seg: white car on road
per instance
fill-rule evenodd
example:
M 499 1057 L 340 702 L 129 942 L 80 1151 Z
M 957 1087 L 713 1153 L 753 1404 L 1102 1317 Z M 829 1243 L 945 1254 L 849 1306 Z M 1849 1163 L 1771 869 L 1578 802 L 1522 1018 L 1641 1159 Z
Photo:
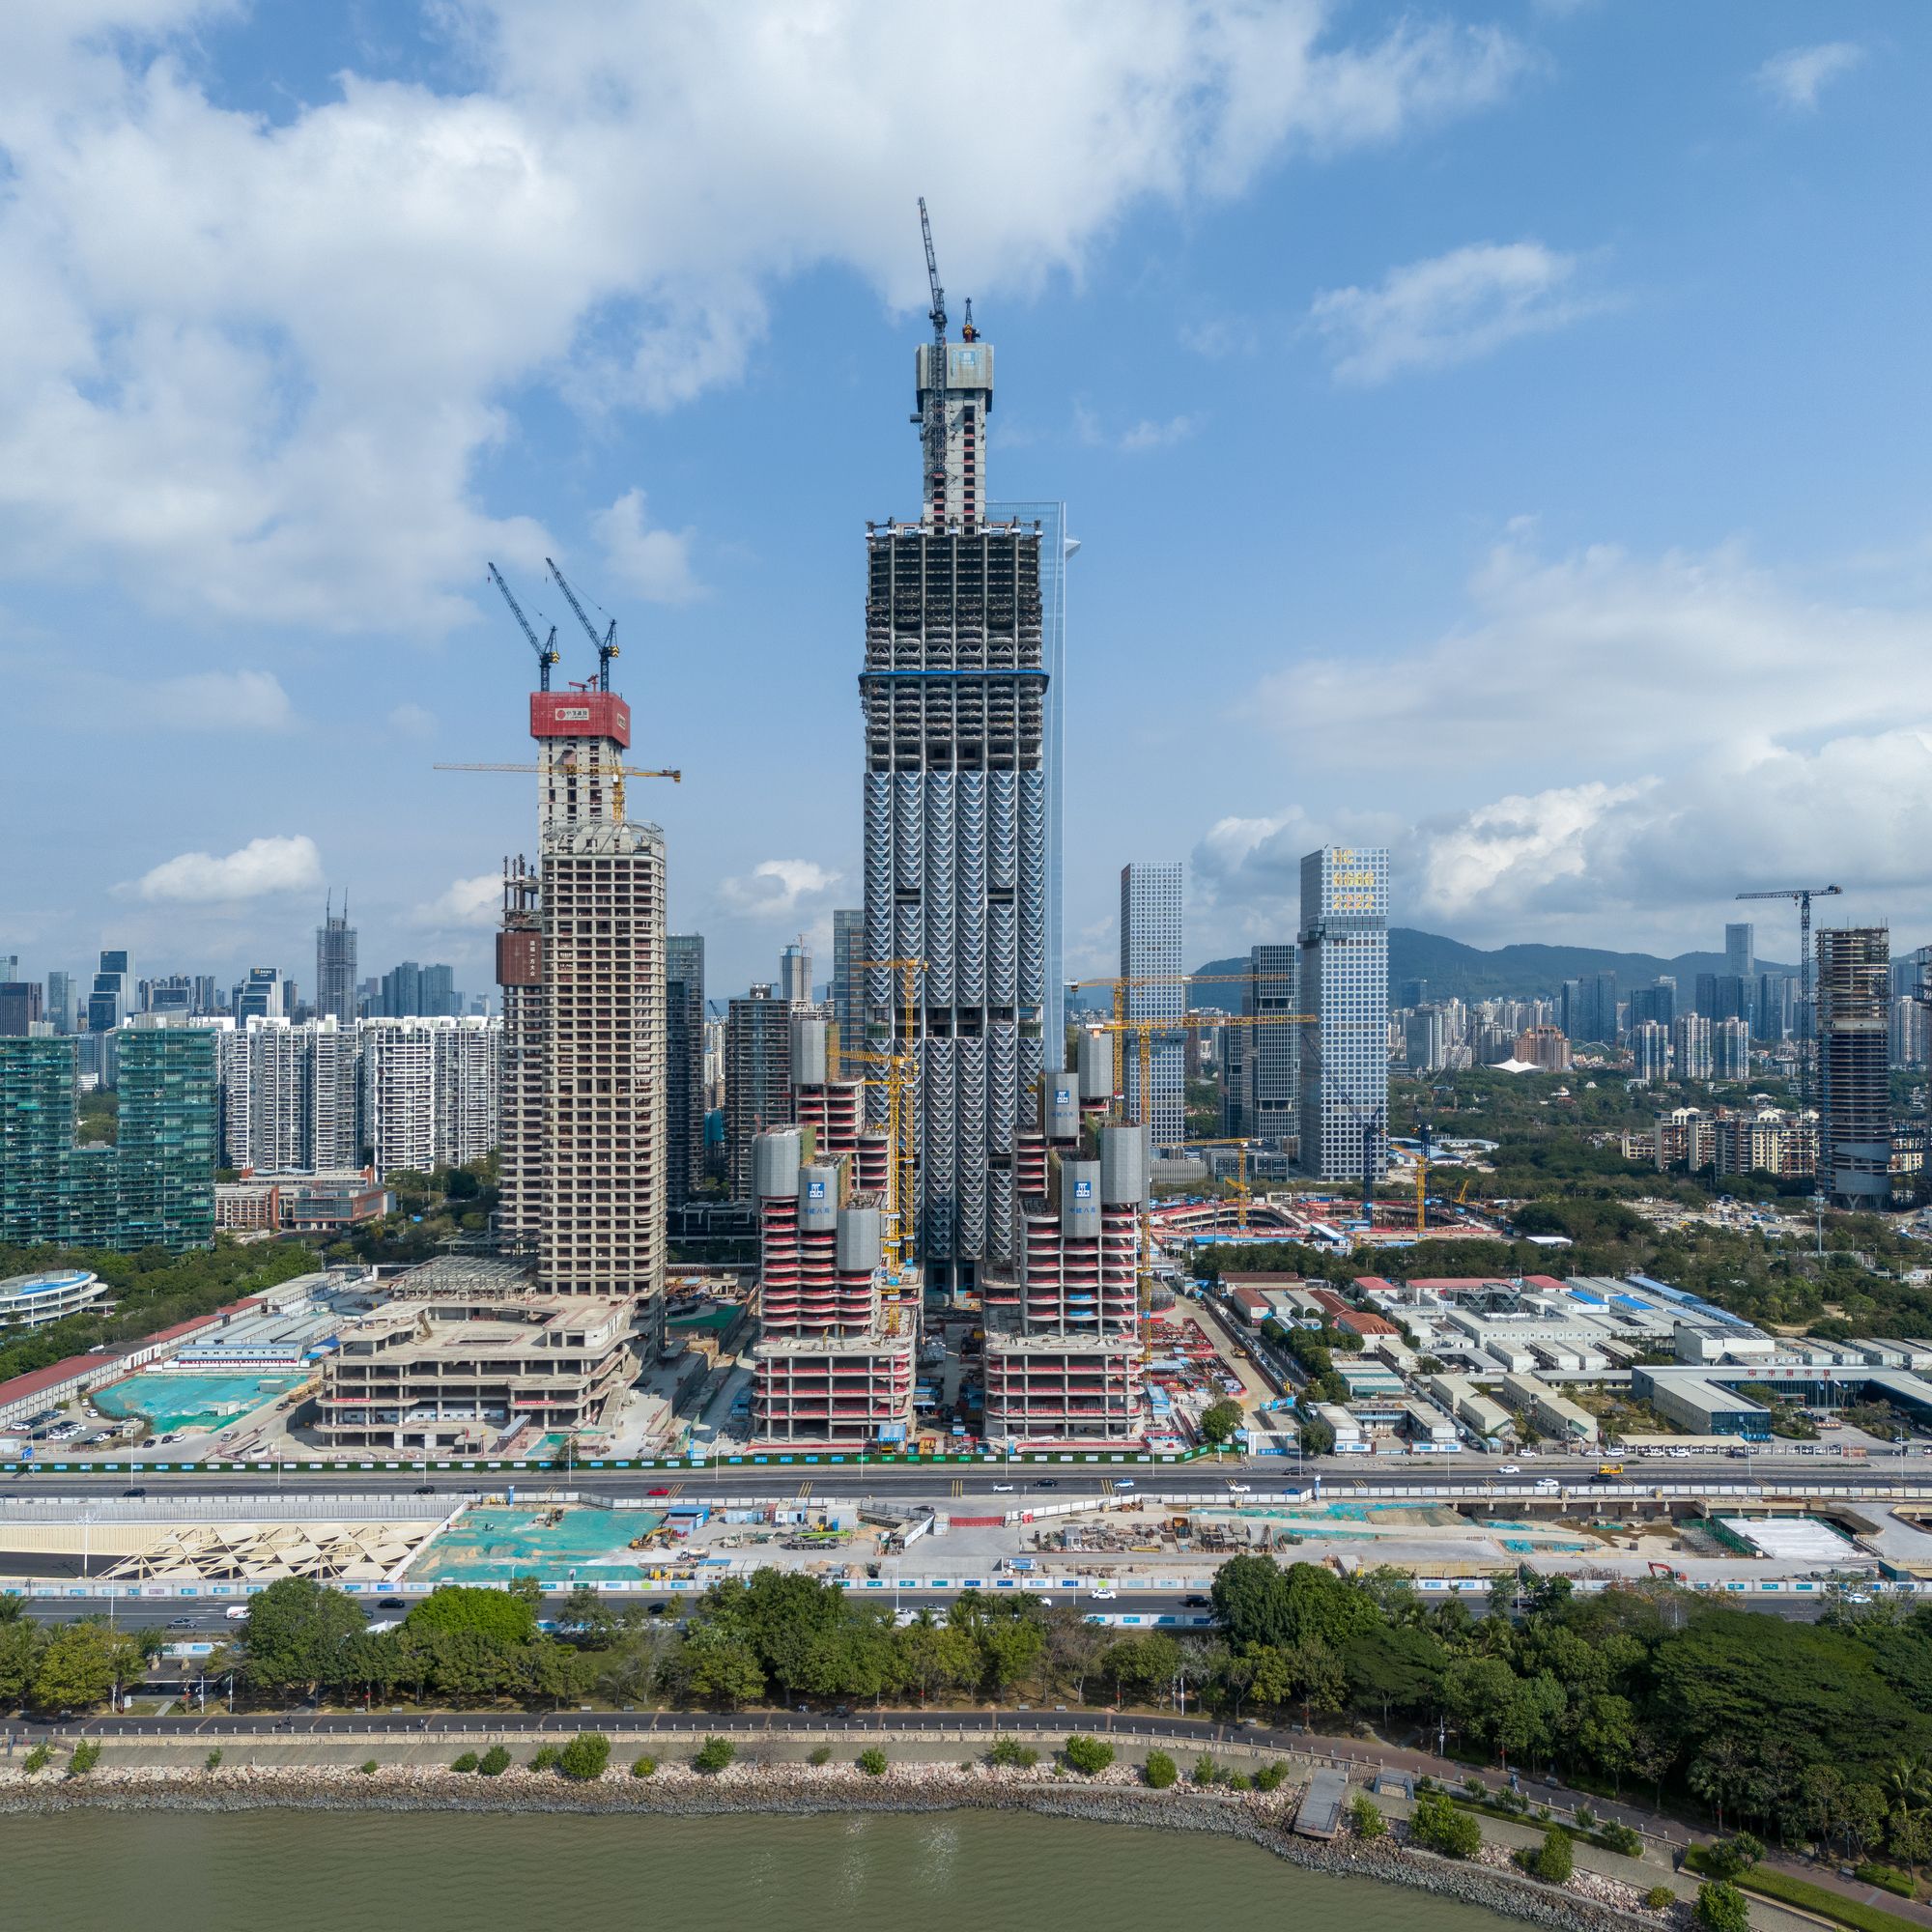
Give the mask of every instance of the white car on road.
M 1497 1473 L 1504 1476 L 1520 1476 L 1522 1472 L 1519 1464 L 1513 1463 L 1500 1465 Z

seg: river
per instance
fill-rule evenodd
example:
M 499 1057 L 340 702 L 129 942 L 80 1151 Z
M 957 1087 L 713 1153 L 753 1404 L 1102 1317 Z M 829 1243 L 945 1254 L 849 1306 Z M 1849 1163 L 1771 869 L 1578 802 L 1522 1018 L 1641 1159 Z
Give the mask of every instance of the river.
M 1174 1927 L 1300 1922 L 1334 1932 L 1498 1932 L 1503 1920 L 1417 1890 L 1303 1871 L 1236 1839 L 998 1812 L 696 1818 L 573 1815 L 270 1811 L 198 1813 L 81 1809 L 65 1814 L 0 1818 L 0 1891 L 9 1927 L 162 1932 L 540 1932 L 659 1923 L 697 1932 L 857 1932 L 891 1923 L 928 1932 Z

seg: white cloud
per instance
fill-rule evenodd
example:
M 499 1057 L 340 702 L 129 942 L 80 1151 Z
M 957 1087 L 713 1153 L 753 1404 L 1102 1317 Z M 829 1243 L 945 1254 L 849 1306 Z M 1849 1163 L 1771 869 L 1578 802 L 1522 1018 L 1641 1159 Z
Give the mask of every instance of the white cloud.
M 809 860 L 768 860 L 755 866 L 750 874 L 721 879 L 719 886 L 719 897 L 732 910 L 768 917 L 784 917 L 797 911 L 803 901 L 822 894 L 838 883 L 841 875 Z
M 393 708 L 387 715 L 387 723 L 391 730 L 399 735 L 418 739 L 426 739 L 434 734 L 437 724 L 436 716 L 424 707 L 412 702 L 405 702 Z
M 1932 922 L 1932 611 L 1828 601 L 1751 562 L 1741 547 L 1643 557 L 1609 545 L 1546 557 L 1521 522 L 1474 572 L 1465 620 L 1416 646 L 1380 657 L 1318 657 L 1265 680 L 1260 698 L 1319 799 L 1365 768 L 1382 774 L 1383 812 L 1336 820 L 1290 804 L 1271 815 L 1223 818 L 1204 835 L 1193 853 L 1190 930 L 1241 944 L 1293 930 L 1300 855 L 1326 838 L 1391 845 L 1395 918 L 1484 943 L 1531 938 L 1675 949 L 1717 933 L 1736 890 L 1839 879 L 1848 917 L 1889 919 L 1916 944 Z
M 1181 326 L 1177 333 L 1182 347 L 1206 359 L 1215 361 L 1255 354 L 1262 345 L 1261 331 L 1254 323 L 1244 318 L 1231 315 L 1212 317 Z
M 690 527 L 675 532 L 647 526 L 644 493 L 634 487 L 592 520 L 593 532 L 604 549 L 608 564 L 619 579 L 647 601 L 665 604 L 684 604 L 704 595 L 704 587 L 693 575 L 690 555 L 696 532 Z
M 1180 413 L 1163 421 L 1144 418 L 1122 431 L 1111 431 L 1104 426 L 1096 413 L 1085 403 L 1074 404 L 1074 427 L 1079 440 L 1088 446 L 1112 449 L 1124 454 L 1138 454 L 1167 447 L 1192 437 L 1199 429 L 1204 418 L 1196 413 Z
M 415 906 L 412 923 L 420 927 L 437 930 L 496 926 L 501 914 L 503 886 L 501 874 L 493 872 L 456 880 L 435 900 Z
M 1580 258 L 1549 249 L 1535 241 L 1506 244 L 1475 244 L 1392 270 L 1375 289 L 1351 287 L 1319 293 L 1309 309 L 1311 325 L 1330 345 L 1336 381 L 1367 387 L 1407 371 L 1438 369 L 1479 358 L 1519 338 L 1558 328 L 1602 309 L 1605 299 L 1576 290 Z
M 1123 453 L 1135 453 L 1167 447 L 1190 438 L 1199 430 L 1202 419 L 1198 413 L 1181 413 L 1163 421 L 1143 419 L 1124 432 L 1118 440 L 1118 446 Z
M 241 669 L 229 672 L 201 672 L 160 681 L 140 693 L 141 713 L 148 723 L 189 729 L 269 731 L 287 729 L 294 721 L 288 695 L 273 672 Z
M 88 0 L 8 10 L 0 23 L 0 138 L 9 177 L 0 213 L 0 574 L 120 578 L 156 605 L 245 622 L 432 634 L 465 618 L 476 557 L 540 557 L 546 533 L 481 506 L 472 472 L 508 432 L 503 399 L 534 381 L 550 381 L 582 409 L 669 407 L 739 375 L 761 336 L 773 287 L 820 263 L 855 270 L 907 309 L 924 304 L 911 185 L 930 181 L 948 279 L 988 297 L 1073 271 L 1135 203 L 1233 195 L 1279 158 L 1378 145 L 1499 99 L 1526 66 L 1520 45 L 1498 29 L 1403 22 L 1378 38 L 1349 38 L 1339 4 L 1083 0 L 1056 9 L 993 5 L 947 47 L 949 99 L 976 103 L 973 183 L 960 190 L 953 123 L 931 111 L 932 27 L 919 9 L 765 0 L 723 8 L 636 0 L 446 0 L 424 14 L 469 63 L 462 93 L 346 73 L 331 94 L 270 118 L 216 105 L 172 42 L 222 9 L 183 0 Z M 655 585 L 686 583 L 662 543 L 641 561 Z
M 1866 58 L 1865 48 L 1853 42 L 1835 42 L 1789 49 L 1768 59 L 1753 72 L 1756 83 L 1783 106 L 1799 112 L 1815 112 L 1821 90 L 1830 82 L 1857 70 Z
M 1607 544 L 1547 559 L 1533 548 L 1533 526 L 1519 523 L 1472 576 L 1468 619 L 1438 637 L 1374 664 L 1358 656 L 1311 658 L 1264 682 L 1260 700 L 1304 759 L 1324 765 L 1352 763 L 1370 753 L 1434 772 L 1490 761 L 1534 769 L 1539 763 L 1573 762 L 1579 750 L 1605 771 L 1647 772 L 1679 755 L 1721 752 L 1742 762 L 1781 742 L 1932 717 L 1932 613 L 1820 602 L 1751 561 L 1741 546 L 1646 558 Z
M 305 836 L 257 838 L 232 853 L 218 856 L 203 852 L 185 853 L 153 867 L 137 881 L 116 891 L 149 903 L 191 905 L 231 903 L 279 894 L 321 889 L 324 876 L 315 841 Z

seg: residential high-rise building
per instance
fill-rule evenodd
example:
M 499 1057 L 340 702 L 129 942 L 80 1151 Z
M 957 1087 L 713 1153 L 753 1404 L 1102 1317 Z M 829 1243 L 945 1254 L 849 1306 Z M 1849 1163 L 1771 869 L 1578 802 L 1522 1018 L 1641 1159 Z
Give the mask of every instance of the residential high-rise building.
M 758 1133 L 792 1122 L 790 1009 L 768 983 L 753 984 L 747 996 L 732 998 L 727 1009 L 724 1083 L 726 1183 L 732 1201 L 752 1199 L 752 1143 Z
M 1890 1197 L 1891 1126 L 1889 1079 L 1889 931 L 1881 927 L 1828 927 L 1818 930 L 1816 993 L 1820 1111 L 1818 1172 L 1821 1189 L 1842 1207 L 1885 1208 Z
M 1130 983 L 1124 989 L 1126 1016 L 1134 1021 L 1179 1020 L 1185 1009 L 1186 987 L 1182 978 L 1184 867 L 1179 863 L 1131 863 L 1121 869 L 1120 975 Z M 1141 1094 L 1138 1039 L 1125 1058 L 1127 1120 L 1150 1126 L 1153 1148 L 1171 1147 L 1181 1139 L 1185 1131 L 1184 1047 L 1179 1028 L 1152 1032 L 1150 1048 L 1150 1094 Z
M 76 1043 L 72 1037 L 11 1036 L 0 1037 L 0 1243 L 24 1246 L 58 1243 L 68 1238 L 68 1219 L 63 1195 L 66 1164 L 74 1147 L 77 1095 Z
M 457 1166 L 485 1157 L 497 1146 L 503 1023 L 487 1017 L 446 1017 L 369 1020 L 360 1024 L 360 1142 L 379 1173 Z M 328 1037 L 318 1028 L 318 1044 Z
M 120 1041 L 119 1104 L 116 1161 L 119 1200 L 118 1245 L 131 1251 L 154 1245 L 176 1251 L 213 1245 L 214 1225 L 214 1175 L 219 1153 L 216 1035 L 211 1028 L 164 1026 L 128 1030 Z
M 1713 1076 L 1712 1020 L 1700 1013 L 1688 1013 L 1677 1019 L 1670 1028 L 1674 1077 L 1679 1080 L 1709 1081 Z
M 1748 979 L 1756 973 L 1754 946 L 1754 923 L 1746 922 L 1727 923 L 1725 927 L 1726 974 L 1735 977 Z
M 500 1234 L 506 1244 L 534 1249 L 538 1283 L 546 1292 L 632 1297 L 639 1345 L 648 1360 L 663 1343 L 668 1141 L 666 1084 L 666 855 L 662 831 L 626 816 L 622 757 L 630 743 L 630 709 L 621 697 L 602 690 L 530 694 L 530 730 L 538 751 L 540 858 L 535 873 L 517 861 L 506 879 L 505 923 L 497 948 L 505 1027 Z
M 125 948 L 100 951 L 87 1005 L 87 1030 L 96 1034 L 110 1033 L 134 1011 L 134 978 L 131 955 Z
M 1298 1062 L 1296 1027 L 1285 1024 L 1251 1028 L 1230 1027 L 1225 1032 L 1232 1050 L 1236 1040 L 1241 1041 L 1241 1076 L 1244 1088 L 1241 1127 L 1229 1130 L 1281 1145 L 1297 1133 L 1296 1073 Z M 1253 945 L 1250 952 L 1248 981 L 1241 1000 L 1241 1012 L 1253 1016 L 1285 1015 L 1297 1011 L 1297 951 L 1293 943 Z
M 812 956 L 802 936 L 798 941 L 785 947 L 781 952 L 779 985 L 779 997 L 788 1008 L 813 1004 L 812 980 Z
M 667 941 L 666 1032 L 667 1043 L 667 1197 L 668 1206 L 679 1206 L 701 1188 L 704 1177 L 704 1123 L 706 1108 L 704 1074 L 704 940 L 700 934 L 672 935 Z
M 46 974 L 43 1015 L 56 1035 L 71 1035 L 76 1029 L 76 995 L 73 975 L 56 970 Z
M 360 1166 L 362 1143 L 358 1116 L 358 1032 L 353 1024 L 345 1028 L 333 1020 L 296 1022 L 256 1016 L 237 1027 L 224 1020 L 216 1033 L 223 1166 L 267 1173 L 339 1171 Z
M 316 981 L 315 1011 L 318 1018 L 335 1018 L 343 1027 L 352 1027 L 357 1016 L 356 979 L 356 931 L 348 923 L 347 896 L 341 915 L 333 912 L 332 897 L 326 901 L 325 921 L 316 930 Z
M 866 1047 L 865 912 L 861 909 L 836 909 L 833 914 L 833 948 L 830 994 L 840 1055 L 852 1054 Z
M 1656 1084 L 1668 1079 L 1670 1069 L 1670 1031 L 1657 1022 L 1645 1021 L 1630 1029 L 1630 1041 L 1633 1058 L 1632 1079 L 1634 1084 Z
M 1548 1072 L 1564 1072 L 1571 1070 L 1572 1059 L 1568 1038 L 1557 1027 L 1548 1024 L 1537 1024 L 1525 1029 L 1513 1042 L 1511 1058 Z
M 40 982 L 10 979 L 0 982 L 0 1037 L 25 1037 L 42 1024 L 43 1018 L 43 988 Z
M 909 1039 L 898 1009 L 899 976 L 883 962 L 867 970 L 866 1003 L 871 1050 L 902 1049 L 919 1057 L 920 1248 L 928 1288 L 967 1290 L 1011 1228 L 1013 1133 L 1024 1100 L 1050 1053 L 1058 1061 L 1057 969 L 1051 969 L 1048 599 L 1058 625 L 1067 543 L 1040 518 L 988 520 L 985 430 L 993 397 L 993 348 L 974 336 L 919 347 L 916 359 L 917 414 L 922 424 L 922 506 L 919 522 L 868 526 L 864 705 L 866 958 L 923 960 Z
M 1387 966 L 1388 850 L 1324 846 L 1302 859 L 1299 1009 L 1313 1016 L 1312 1025 L 1300 1029 L 1299 1161 L 1304 1170 L 1326 1180 L 1359 1179 L 1369 1170 L 1378 1179 L 1387 1169 L 1388 996 Z
M 1711 1031 L 1712 1079 L 1721 1082 L 1743 1082 L 1748 1080 L 1750 1072 L 1750 1026 L 1743 1018 L 1730 1018 L 1713 1022 Z
M 1916 997 L 1894 996 L 1889 1005 L 1889 1065 L 1898 1070 L 1923 1070 L 1928 1060 L 1928 1016 L 1925 1002 Z

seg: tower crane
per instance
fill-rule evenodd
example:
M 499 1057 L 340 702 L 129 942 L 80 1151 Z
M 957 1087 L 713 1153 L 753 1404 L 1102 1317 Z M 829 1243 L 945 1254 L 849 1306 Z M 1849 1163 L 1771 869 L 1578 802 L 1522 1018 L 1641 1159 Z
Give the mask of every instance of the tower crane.
M 886 1068 L 883 1077 L 867 1084 L 882 1085 L 887 1093 L 892 1168 L 893 1271 L 897 1275 L 918 1252 L 915 1225 L 917 1187 L 917 1110 L 914 1091 L 919 1071 L 917 1015 L 918 976 L 928 964 L 922 957 L 860 961 L 861 969 L 892 970 L 902 975 L 903 1035 L 894 1051 L 882 1053 L 840 1048 L 840 1059 Z
M 1229 1137 L 1203 1139 L 1189 1137 L 1185 1144 L 1187 1148 L 1233 1147 L 1237 1150 L 1237 1177 L 1235 1184 L 1237 1203 L 1237 1235 L 1244 1239 L 1249 1232 L 1249 1209 L 1251 1194 L 1247 1179 L 1247 1153 L 1253 1140 L 1247 1137 Z
M 1125 1043 L 1130 1025 L 1126 1009 L 1130 988 L 1217 983 L 1249 984 L 1253 976 L 1247 973 L 1219 975 L 1177 975 L 1120 977 L 1108 976 L 1066 982 L 1073 987 L 1106 986 L 1113 988 L 1113 1028 L 1104 1029 L 1113 1035 L 1113 1092 L 1118 1098 L 1125 1094 Z M 1206 1030 L 1247 1017 L 1240 1015 L 1200 1016 L 1196 1030 Z M 1176 1020 L 1174 1030 L 1182 1030 Z M 1165 1030 L 1158 1022 L 1155 1030 Z
M 930 224 L 923 195 L 918 201 L 930 294 L 928 316 L 934 332 L 923 421 L 923 437 L 927 476 L 927 497 L 936 515 L 945 486 L 946 433 L 947 317 L 944 290 L 939 278 Z
M 625 781 L 631 779 L 667 779 L 673 782 L 681 782 L 681 770 L 673 769 L 655 770 L 620 765 L 612 767 L 598 767 L 599 772 L 611 776 L 612 809 L 616 819 L 623 820 L 625 813 Z M 454 762 L 434 764 L 436 771 L 499 773 L 541 775 L 545 767 L 532 763 L 511 762 Z M 566 758 L 565 771 L 574 770 L 574 765 Z
M 553 559 L 546 556 L 546 564 L 598 652 L 599 665 L 597 686 L 599 692 L 608 693 L 610 689 L 610 662 L 620 652 L 614 641 L 615 618 L 611 619 L 607 630 L 601 639 L 573 590 Z
M 1810 943 L 1812 898 L 1840 895 L 1842 889 L 1834 884 L 1820 888 L 1782 889 L 1738 893 L 1735 896 L 1740 900 L 1782 899 L 1798 902 L 1801 924 L 1801 986 L 1810 1033 L 1800 1048 L 1801 1107 L 1807 1109 L 1812 1105 L 1812 1073 L 1817 1034 L 1815 1007 L 1813 1001 L 1813 963 Z
M 547 693 L 551 688 L 551 668 L 560 660 L 555 647 L 556 628 L 553 624 L 547 640 L 539 644 L 535 632 L 497 566 L 491 561 L 487 566 L 488 574 L 504 599 L 535 653 L 539 664 L 540 690 Z

